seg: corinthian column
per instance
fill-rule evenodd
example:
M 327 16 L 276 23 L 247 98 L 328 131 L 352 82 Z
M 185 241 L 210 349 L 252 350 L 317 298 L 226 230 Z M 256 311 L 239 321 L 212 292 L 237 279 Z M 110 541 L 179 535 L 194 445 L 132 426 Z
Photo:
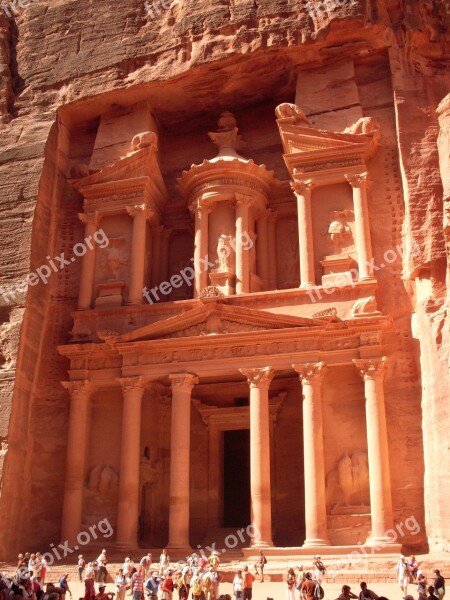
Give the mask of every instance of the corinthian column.
M 198 202 L 193 205 L 191 210 L 195 210 L 195 236 L 194 259 L 195 281 L 194 298 L 198 298 L 203 290 L 207 287 L 208 277 L 208 268 L 207 264 L 208 254 L 208 215 L 210 211 L 210 206 Z
M 61 383 L 70 395 L 70 414 L 69 418 L 67 452 L 61 535 L 61 540 L 67 540 L 71 543 L 75 542 L 78 534 L 82 531 L 83 502 L 87 444 L 89 429 L 90 397 L 90 384 L 85 381 L 70 381 Z
M 277 289 L 278 278 L 277 277 L 277 245 L 276 226 L 276 222 L 278 217 L 278 213 L 270 211 L 268 221 L 268 241 L 269 275 L 270 282 L 269 285 L 269 289 L 273 290 Z
M 358 369 L 364 381 L 364 389 L 366 405 L 366 419 L 368 450 L 369 476 L 371 509 L 372 533 L 368 543 L 374 545 L 390 543 L 392 539 L 386 534 L 393 526 L 392 504 L 390 474 L 389 455 L 387 435 L 383 380 L 386 357 L 378 359 L 355 359 L 353 362 Z
M 126 547 L 135 547 L 138 542 L 138 517 L 139 495 L 140 436 L 141 430 L 141 403 L 144 390 L 144 386 L 141 377 L 117 379 L 122 388 L 123 402 L 121 448 L 120 459 L 118 513 L 116 542 Z
M 312 180 L 307 181 L 291 183 L 291 187 L 295 193 L 297 201 L 298 221 L 299 247 L 300 271 L 300 287 L 307 287 L 315 285 L 315 274 L 312 219 L 311 196 L 313 185 Z
M 236 266 L 235 270 L 236 276 L 236 293 L 250 293 L 250 249 L 244 248 L 243 241 L 249 234 L 249 215 L 250 205 L 253 197 L 240 194 L 236 194 Z
M 269 289 L 270 273 L 268 238 L 268 220 L 270 211 L 266 210 L 262 210 L 257 216 L 257 234 L 256 245 L 257 267 L 257 273 L 262 280 L 263 284 L 263 289 Z
M 269 409 L 269 388 L 274 372 L 270 367 L 253 369 L 240 369 L 241 373 L 246 377 L 250 387 L 250 478 L 252 514 L 252 520 L 256 535 L 253 541 L 252 546 L 272 546 L 271 501 L 270 466 L 270 432 Z
M 372 257 L 372 249 L 371 242 L 370 225 L 367 200 L 367 173 L 345 175 L 353 190 L 353 200 L 355 224 L 355 233 L 359 276 L 359 280 L 373 279 L 373 270 L 371 265 Z
M 194 386 L 199 380 L 195 375 L 187 373 L 169 375 L 172 388 L 171 441 L 170 472 L 169 524 L 169 539 L 167 547 L 173 550 L 182 551 L 189 549 L 189 490 L 190 458 L 190 426 L 191 392 Z
M 88 248 L 82 259 L 78 303 L 78 310 L 88 310 L 91 308 L 93 292 L 96 247 L 95 243 L 92 249 Z M 90 238 L 92 241 L 93 236 L 97 230 L 100 220 L 99 213 L 95 212 L 89 213 L 79 213 L 78 217 L 85 225 L 85 239 Z
M 143 204 L 126 208 L 127 212 L 133 219 L 130 274 L 129 295 L 129 304 L 141 304 L 143 300 L 144 275 L 146 248 L 146 233 L 147 217 L 151 214 L 147 206 Z
M 292 365 L 299 375 L 302 386 L 303 398 L 303 421 L 304 455 L 305 507 L 306 537 L 304 547 L 311 547 L 329 545 L 328 536 L 326 506 L 324 456 L 321 387 L 324 365 L 321 361 L 317 363 L 297 364 Z

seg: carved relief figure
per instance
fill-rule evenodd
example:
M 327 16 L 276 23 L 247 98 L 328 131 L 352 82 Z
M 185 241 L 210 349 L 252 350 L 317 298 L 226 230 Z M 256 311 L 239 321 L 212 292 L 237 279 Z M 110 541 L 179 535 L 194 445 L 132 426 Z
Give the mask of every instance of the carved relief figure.
M 310 127 L 309 122 L 304 113 L 297 105 L 289 103 L 282 103 L 275 109 L 275 113 L 278 120 L 282 120 L 287 123 L 287 122 L 298 125 L 302 125 Z
M 217 252 L 219 264 L 217 271 L 226 272 L 230 270 L 231 264 L 231 255 L 232 247 L 231 242 L 232 240 L 231 236 L 221 235 L 219 238 L 217 248 Z
M 100 266 L 107 276 L 108 279 L 118 279 L 121 270 L 127 263 L 126 253 L 121 248 L 124 244 L 125 240 L 122 236 L 118 238 L 110 238 L 110 242 L 107 248 L 105 249 L 100 262 Z
M 117 496 L 119 478 L 118 475 L 112 467 L 108 465 L 100 465 L 95 466 L 90 472 L 87 486 L 89 490 L 104 498 L 111 498 Z
M 328 233 L 335 248 L 335 252 L 338 252 L 340 248 L 349 244 L 351 236 L 351 229 L 347 221 L 347 218 L 352 215 L 352 211 L 348 210 L 342 210 L 340 211 L 331 211 L 330 214 L 331 218 L 333 219 L 328 228 Z
M 347 451 L 342 458 L 338 461 L 337 467 L 329 472 L 326 479 L 326 488 L 327 506 L 328 512 L 337 514 L 345 508 L 350 507 L 360 507 L 365 511 L 370 502 L 369 497 L 369 474 L 367 452 L 357 451 L 350 456 Z

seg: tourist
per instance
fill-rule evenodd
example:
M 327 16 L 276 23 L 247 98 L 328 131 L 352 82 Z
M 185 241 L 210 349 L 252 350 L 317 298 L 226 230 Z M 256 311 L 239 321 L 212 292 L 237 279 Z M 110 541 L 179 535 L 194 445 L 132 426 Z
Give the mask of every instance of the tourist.
M 89 562 L 86 567 L 85 572 L 85 579 L 90 579 L 95 580 L 95 574 L 92 562 Z
M 411 577 L 413 578 L 413 583 L 417 584 L 418 563 L 414 555 L 411 555 L 408 565 Z
M 33 567 L 32 574 L 33 579 L 35 579 L 41 575 L 42 567 L 42 557 L 41 555 L 38 551 L 35 556 L 35 559 Z
M 430 586 L 427 588 L 428 594 L 428 600 L 438 600 L 438 597 L 435 592 L 435 588 L 434 586 Z
M 95 582 L 98 582 L 99 570 L 99 564 L 97 560 L 95 560 L 92 562 L 92 566 L 94 573 L 94 578 Z
M 199 561 L 200 565 L 200 568 L 202 572 L 206 567 L 208 563 L 208 559 L 207 559 L 205 554 L 203 552 L 202 554 Z
M 127 584 L 127 580 L 123 572 L 122 567 L 117 573 L 115 579 L 116 593 L 115 600 L 124 600 L 126 592 Z
M 361 591 L 359 595 L 359 600 L 367 600 L 365 599 L 374 600 L 378 600 L 379 598 L 377 594 L 371 590 L 367 588 L 367 584 L 365 581 L 361 581 L 360 584 Z
M 396 571 L 399 585 L 403 594 L 403 599 L 407 594 L 407 589 L 410 575 L 408 565 L 406 560 L 404 556 L 400 554 L 400 558 L 396 566 Z
M 185 589 L 182 594 L 181 598 L 183 599 L 181 600 L 188 600 L 191 587 L 192 573 L 192 571 L 189 566 L 185 566 L 183 569 L 182 575 Z
M 248 567 L 247 564 L 244 568 L 243 579 L 243 600 L 251 600 L 252 598 L 252 588 L 253 582 L 256 578 L 248 571 Z
M 46 557 L 41 557 L 41 574 L 40 572 L 41 582 L 43 586 L 45 583 L 46 576 L 48 571 L 48 564 L 45 558 Z
M 300 591 L 302 583 L 306 580 L 306 575 L 302 565 L 297 566 L 298 572 L 296 579 L 296 589 Z
M 351 587 L 347 585 L 343 585 L 342 588 L 341 593 L 338 598 L 338 600 L 342 600 L 357 599 L 358 597 L 357 595 L 352 592 L 351 591 Z
M 171 569 L 166 569 L 165 574 L 161 581 L 160 586 L 160 600 L 172 600 L 172 596 L 174 587 L 174 581 L 173 583 L 172 573 L 173 573 Z
M 82 582 L 82 578 L 86 565 L 83 555 L 79 555 L 78 560 L 78 571 L 79 581 Z
M 162 576 L 164 575 L 166 571 L 170 564 L 170 558 L 165 549 L 163 549 L 160 556 L 159 563 L 159 575 Z
M 218 571 L 217 570 L 220 564 L 220 559 L 217 552 L 216 551 L 212 551 L 210 556 L 208 559 L 208 565 L 212 567 L 214 571 Z
M 417 577 L 417 585 L 418 583 L 417 591 L 420 597 L 421 594 L 422 595 L 426 596 L 427 594 L 427 580 L 424 574 L 421 570 L 418 570 Z
M 312 575 L 309 571 L 305 575 L 305 579 L 301 586 L 300 593 L 301 591 L 301 596 L 307 600 L 315 600 L 315 593 L 316 583 L 312 579 Z
M 206 600 L 217 600 L 218 597 L 219 581 L 218 573 L 211 564 L 203 577 L 203 588 L 206 596 Z
M 139 566 L 135 573 L 131 576 L 131 589 L 133 597 L 133 600 L 141 600 L 143 595 L 144 588 L 143 569 Z
M 257 575 L 259 574 L 258 569 L 258 567 L 261 572 L 261 582 L 264 582 L 264 569 L 265 565 L 267 562 L 266 556 L 264 554 L 262 550 L 259 550 L 259 556 L 257 561 L 255 564 L 255 571 Z
M 152 561 L 152 555 L 149 551 L 149 553 L 141 558 L 140 563 L 141 567 L 143 568 L 143 572 L 144 580 L 147 580 L 149 572 L 151 567 Z
M 100 592 L 95 595 L 95 600 L 113 600 L 115 595 L 111 592 L 105 592 L 106 586 L 102 583 L 99 587 L 99 591 Z
M 107 571 L 106 567 L 107 563 L 106 551 L 107 550 L 103 549 L 97 560 L 99 567 L 98 578 L 98 582 L 101 582 L 106 583 Z
M 131 559 L 130 557 L 126 557 L 122 567 L 123 573 L 124 576 L 127 582 L 127 584 L 130 584 L 131 578 L 133 574 L 134 564 Z M 131 589 L 131 585 L 130 588 L 130 595 L 132 594 Z
M 145 592 L 148 600 L 156 600 L 157 598 L 158 590 L 161 580 L 158 576 L 158 572 L 155 571 L 146 581 L 144 587 Z
M 296 580 L 295 576 L 295 572 L 293 568 L 289 568 L 287 572 L 286 579 L 286 585 L 287 587 L 286 592 L 286 596 L 287 600 L 295 600 L 295 584 Z
M 233 593 L 235 597 L 235 600 L 242 600 L 243 588 L 243 581 L 242 572 L 243 571 L 239 570 L 235 572 L 235 575 L 233 581 Z
M 72 594 L 69 587 L 68 582 L 68 573 L 67 573 L 63 575 L 63 576 L 59 581 L 59 587 L 60 587 L 62 591 L 62 595 L 61 600 L 65 600 L 66 593 L 69 593 L 70 597 L 72 597 Z
M 196 571 L 193 575 L 191 582 L 192 596 L 193 600 L 199 600 L 202 595 L 203 593 L 204 595 L 203 588 L 203 583 L 200 571 Z
M 314 559 L 313 563 L 314 571 L 314 578 L 320 585 L 326 572 L 326 569 L 321 559 L 321 556 L 315 556 Z
M 439 569 L 435 569 L 434 572 L 435 576 L 434 583 L 435 596 L 436 594 L 439 600 L 443 600 L 445 593 L 445 580 L 443 576 L 441 574 Z
M 94 574 L 92 563 L 88 563 L 88 569 L 86 569 L 85 586 L 85 593 L 84 600 L 93 600 L 95 597 Z

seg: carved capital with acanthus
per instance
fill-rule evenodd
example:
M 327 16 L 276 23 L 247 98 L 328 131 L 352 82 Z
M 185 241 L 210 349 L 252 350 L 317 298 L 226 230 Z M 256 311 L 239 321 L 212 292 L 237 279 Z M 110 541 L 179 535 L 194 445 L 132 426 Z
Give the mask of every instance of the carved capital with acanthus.
M 240 369 L 241 374 L 245 376 L 250 387 L 262 388 L 266 387 L 268 389 L 273 378 L 275 374 L 275 372 L 272 368 L 268 367 L 263 368 L 247 369 Z
M 95 225 L 97 228 L 100 222 L 101 216 L 98 211 L 93 211 L 95 212 L 82 213 L 78 213 L 78 218 L 79 216 L 80 221 L 86 225 L 91 224 Z
M 250 195 L 238 193 L 235 193 L 236 205 L 239 206 L 248 206 L 252 205 L 254 201 L 254 197 Z
M 326 367 L 323 362 L 319 362 L 315 363 L 293 364 L 292 366 L 299 376 L 302 385 L 307 385 L 320 384 L 322 380 Z
M 189 211 L 194 215 L 198 213 L 201 217 L 204 214 L 209 214 L 212 210 L 212 204 L 209 202 L 201 199 L 197 199 L 192 202 L 189 206 Z
M 366 185 L 369 181 L 367 172 L 362 172 L 364 173 L 350 174 L 346 174 L 345 176 L 347 180 L 352 187 L 363 187 L 361 186 Z
M 385 371 L 385 366 L 387 361 L 387 357 L 382 357 L 380 358 L 354 359 L 353 358 L 353 362 L 359 371 L 361 376 L 364 381 L 369 380 L 383 379 Z
M 293 192 L 298 195 L 305 196 L 310 195 L 314 187 L 314 183 L 312 179 L 301 181 L 294 181 L 290 182 L 290 186 Z
M 139 217 L 139 216 L 146 219 L 152 216 L 153 212 L 144 204 L 138 204 L 140 205 L 127 206 L 126 209 L 127 214 L 132 217 Z
M 172 392 L 179 391 L 185 391 L 190 393 L 193 389 L 194 385 L 199 383 L 199 378 L 195 374 L 189 373 L 179 373 L 177 374 L 170 374 L 169 377 L 170 383 L 171 381 Z
M 131 395 L 139 395 L 139 397 L 142 397 L 145 387 L 142 376 L 138 376 L 136 377 L 129 377 L 117 378 L 116 382 L 120 384 L 124 398 L 125 399 Z
M 87 380 L 74 380 L 72 381 L 62 381 L 61 384 L 69 393 L 72 400 L 88 400 L 92 390 L 92 384 Z

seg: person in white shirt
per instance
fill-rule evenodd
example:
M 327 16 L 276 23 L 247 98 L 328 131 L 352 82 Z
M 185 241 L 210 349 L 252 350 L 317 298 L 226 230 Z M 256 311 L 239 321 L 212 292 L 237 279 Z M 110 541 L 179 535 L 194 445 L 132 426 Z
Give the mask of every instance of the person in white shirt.
M 159 575 L 162 576 L 169 566 L 170 564 L 170 558 L 165 549 L 163 549 L 161 554 L 160 557 Z
M 107 550 L 103 549 L 97 560 L 99 568 L 98 577 L 98 582 L 101 582 L 106 583 L 107 571 L 106 567 L 107 563 L 106 551 Z
M 405 557 L 402 554 L 396 566 L 396 571 L 399 585 L 402 591 L 404 598 L 407 594 L 407 588 L 409 583 L 410 575 L 409 568 Z

